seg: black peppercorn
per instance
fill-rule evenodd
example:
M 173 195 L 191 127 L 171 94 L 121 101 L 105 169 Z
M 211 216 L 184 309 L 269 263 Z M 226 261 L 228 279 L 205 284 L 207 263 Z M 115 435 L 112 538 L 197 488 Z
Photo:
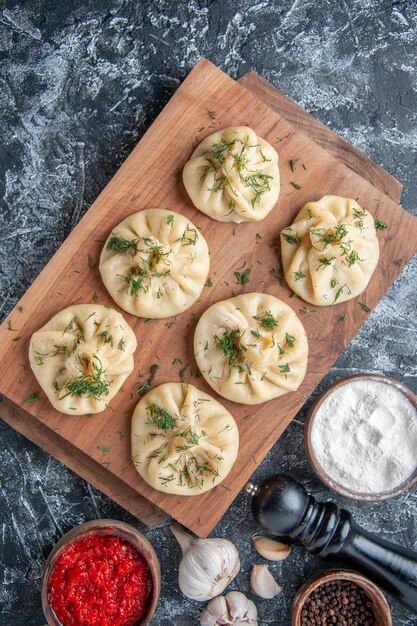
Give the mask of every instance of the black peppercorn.
M 376 626 L 375 616 L 372 607 L 372 603 L 362 589 L 355 583 L 344 580 L 337 580 L 330 583 L 324 583 L 315 589 L 306 600 L 301 615 L 301 626 L 312 626 L 316 624 L 323 626 L 334 624 L 337 626 Z

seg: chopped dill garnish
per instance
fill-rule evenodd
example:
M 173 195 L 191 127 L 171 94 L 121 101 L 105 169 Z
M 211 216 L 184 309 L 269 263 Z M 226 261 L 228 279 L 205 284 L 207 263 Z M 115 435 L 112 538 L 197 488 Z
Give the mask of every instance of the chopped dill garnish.
M 295 337 L 290 335 L 291 334 L 286 333 L 286 342 L 288 346 L 290 348 L 294 346 L 294 341 L 295 343 L 296 339 Z
M 94 267 L 94 262 L 92 257 L 89 253 L 88 256 L 88 268 L 91 269 Z
M 210 149 L 204 154 L 207 164 L 205 174 L 213 173 L 214 186 L 207 189 L 212 192 L 228 191 L 229 196 L 238 196 L 237 191 L 233 188 L 231 179 L 228 175 L 228 170 L 227 160 L 230 156 L 233 160 L 232 168 L 236 171 L 243 186 L 249 188 L 252 194 L 250 202 L 253 209 L 260 203 L 262 195 L 271 190 L 270 183 L 273 177 L 259 169 L 250 169 L 251 161 L 248 150 L 250 147 L 247 142 L 238 138 L 229 141 L 223 136 L 220 142 L 212 144 Z M 233 211 L 236 205 L 232 197 L 229 202 L 229 213 Z M 269 160 L 262 154 L 263 163 Z
M 172 228 L 174 224 L 175 218 L 176 217 L 172 214 L 169 214 L 167 217 L 167 225 L 168 225 Z
M 299 311 L 308 317 L 310 317 L 313 313 L 317 312 L 313 309 L 310 309 L 306 307 L 302 307 L 304 308 L 300 308 Z
M 149 414 L 148 423 L 152 424 L 161 430 L 173 430 L 176 425 L 176 417 L 171 414 L 168 410 L 160 406 L 153 402 L 146 410 Z
M 207 287 L 211 287 L 213 286 L 213 282 L 209 276 L 208 279 L 206 281 L 205 286 Z
M 290 162 L 290 164 L 292 172 L 296 172 L 297 162 L 300 160 L 298 159 L 291 159 Z
M 303 187 L 297 183 L 293 181 L 290 181 L 290 183 L 295 189 L 299 190 Z
M 266 312 L 252 317 L 257 321 L 258 321 L 261 327 L 266 330 L 273 331 L 278 327 L 278 320 L 272 315 L 271 311 L 266 311 Z
M 40 399 L 40 395 L 37 393 L 32 393 L 22 402 L 22 406 L 24 404 L 31 403 Z
M 346 258 L 349 268 L 357 261 L 363 261 L 363 259 L 360 259 L 358 252 L 352 249 L 349 253 L 345 252 L 343 254 Z
M 110 383 L 103 378 L 105 371 L 103 369 L 101 361 L 97 355 L 93 355 L 91 362 L 91 366 L 92 372 L 87 374 L 81 368 L 79 375 L 65 382 L 59 391 L 68 391 L 57 399 L 62 400 L 68 396 L 75 397 L 92 397 L 96 400 L 101 400 L 103 396 L 109 393 Z M 80 359 L 80 366 L 88 364 Z M 90 366 L 90 361 L 87 358 L 86 360 Z
M 290 132 L 285 135 L 286 136 L 278 137 L 276 135 L 275 139 L 277 143 L 279 143 L 286 139 L 290 137 L 292 133 Z
M 93 295 L 93 298 L 92 298 L 94 302 L 98 302 L 99 296 L 96 290 Z
M 103 445 L 98 445 L 97 448 L 97 450 L 99 450 L 105 454 L 109 453 L 111 449 Z
M 338 318 L 338 321 L 345 321 L 346 317 L 346 312 L 344 312 L 340 314 Z
M 243 358 L 240 354 L 240 350 L 245 350 L 244 346 L 241 345 L 240 340 L 241 335 L 239 329 L 232 330 L 225 330 L 222 338 L 215 335 L 213 337 L 215 345 L 223 351 L 223 359 L 227 361 L 231 367 L 236 367 L 242 372 L 242 366 Z
M 365 303 L 359 302 L 358 303 L 361 307 L 366 313 L 370 313 L 371 311 L 371 310 Z
M 236 278 L 237 282 L 237 284 L 241 284 L 244 285 L 248 283 L 250 279 L 251 269 L 252 268 L 247 268 L 244 272 L 240 273 L 242 272 L 235 271 L 234 274 Z
M 269 272 L 269 274 L 277 279 L 278 279 L 279 282 L 281 286 L 285 286 L 285 284 L 286 284 L 282 274 L 277 270 L 275 268 L 271 268 Z
M 336 257 L 334 256 L 333 256 L 329 258 L 324 257 L 319 259 L 318 260 L 318 265 L 316 269 L 316 271 L 317 271 L 322 268 L 324 269 L 326 267 L 332 266 L 332 264 Z
M 294 275 L 294 279 L 295 281 L 299 281 L 305 278 L 306 275 L 301 271 L 298 271 L 293 273 Z
M 323 228 L 311 228 L 310 232 L 317 237 L 317 242 L 323 243 L 323 250 L 329 245 L 337 245 L 341 243 L 343 239 L 348 235 L 347 230 L 345 225 L 341 224 L 336 228 L 331 227 L 327 229 Z
M 42 365 L 44 362 L 45 357 L 47 357 L 51 356 L 47 353 L 42 353 L 34 349 L 33 351 L 34 355 L 34 359 L 37 365 Z
M 214 120 L 217 118 L 217 112 L 213 110 L 208 110 L 207 108 L 207 111 L 211 119 Z
M 123 254 L 130 252 L 137 253 L 137 248 L 138 240 L 136 239 L 128 240 L 120 237 L 115 233 L 113 232 L 110 237 L 106 246 L 106 250 L 114 250 Z
M 335 296 L 333 303 L 335 303 L 343 293 L 344 289 L 347 288 L 349 294 L 351 294 L 352 293 L 350 287 L 347 285 L 349 284 L 345 284 L 341 286 L 336 293 Z
M 198 234 L 196 229 L 193 228 L 192 229 L 188 223 L 187 226 L 182 235 L 180 239 L 176 241 L 181 241 L 181 245 L 184 246 L 192 245 L 196 245 L 197 242 L 199 238 Z
M 138 297 L 140 290 L 147 294 L 151 284 L 152 278 L 159 278 L 164 277 L 170 274 L 170 269 L 159 269 L 161 263 L 165 266 L 170 265 L 168 258 L 171 250 L 167 250 L 162 246 L 158 246 L 156 240 L 151 238 L 143 238 L 146 249 L 141 251 L 145 253 L 148 257 L 140 256 L 141 265 L 137 265 L 130 268 L 127 275 L 118 275 L 127 285 L 127 289 L 131 296 Z
M 61 353 L 68 357 L 72 355 L 77 345 L 75 341 L 74 344 L 72 351 L 68 348 L 67 344 L 58 344 L 60 345 L 55 344 L 54 346 L 56 350 L 56 354 Z
M 330 287 L 333 288 L 336 286 L 337 282 L 338 281 L 334 278 L 333 277 L 330 281 Z
M 123 336 L 119 341 L 117 346 L 117 350 L 118 349 L 122 351 L 125 351 L 126 346 L 126 342 L 127 341 L 123 340 Z
M 78 339 L 83 339 L 84 337 L 84 331 L 83 329 L 75 317 L 68 323 L 68 324 L 64 329 L 62 335 L 63 335 L 67 332 L 71 331 L 75 331 L 78 335 Z
M 152 364 L 150 367 L 149 374 L 150 374 L 146 382 L 138 389 L 138 393 L 140 397 L 142 397 L 151 389 L 153 385 L 155 380 L 156 374 L 158 371 L 160 366 L 157 364 Z
M 288 362 L 287 364 L 278 366 L 281 371 L 281 373 L 285 373 L 284 374 L 290 373 L 291 370 L 289 364 L 288 366 Z
M 189 364 L 187 364 L 182 368 L 181 368 L 179 372 L 179 376 L 181 380 L 184 380 L 185 374 L 189 366 Z
M 282 232 L 281 234 L 285 241 L 291 245 L 297 245 L 299 244 L 301 240 L 301 239 L 297 232 L 295 235 L 289 234 Z
M 375 228 L 377 230 L 384 230 L 388 228 L 388 226 L 384 221 L 377 219 L 374 220 Z
M 7 330 L 10 331 L 16 332 L 17 330 L 18 329 L 14 328 L 13 329 L 12 320 L 8 320 L 7 325 Z
M 108 331 L 102 331 L 98 333 L 97 332 L 97 337 L 101 340 L 102 340 L 104 344 L 110 344 L 111 347 L 114 347 L 114 340 L 112 335 L 109 335 Z
M 262 338 L 262 337 L 259 331 L 257 330 L 251 330 L 251 335 L 258 339 Z
M 358 229 L 362 231 L 364 228 L 363 217 L 367 214 L 366 210 L 357 208 L 353 208 L 352 210 L 353 210 L 355 217 L 355 225 Z

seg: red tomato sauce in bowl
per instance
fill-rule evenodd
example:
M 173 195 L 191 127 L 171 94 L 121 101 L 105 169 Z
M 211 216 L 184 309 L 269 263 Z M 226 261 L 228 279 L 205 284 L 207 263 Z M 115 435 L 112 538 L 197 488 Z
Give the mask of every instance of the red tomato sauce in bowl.
M 62 626 L 137 626 L 144 615 L 152 592 L 152 579 L 146 559 L 132 544 L 122 538 L 112 535 L 91 535 L 71 544 L 64 550 L 55 563 L 49 579 L 48 592 L 48 602 Z

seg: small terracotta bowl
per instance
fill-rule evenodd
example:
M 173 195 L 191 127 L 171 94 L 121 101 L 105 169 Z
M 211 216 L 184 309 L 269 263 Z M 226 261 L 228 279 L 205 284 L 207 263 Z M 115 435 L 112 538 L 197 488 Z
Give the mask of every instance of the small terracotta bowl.
M 333 582 L 337 580 L 344 580 L 355 583 L 360 587 L 372 603 L 372 608 L 375 616 L 376 626 L 392 626 L 393 622 L 389 605 L 385 597 L 379 588 L 372 582 L 361 574 L 350 570 L 338 569 L 331 569 L 317 574 L 308 579 L 297 592 L 294 598 L 293 602 L 291 618 L 291 626 L 301 626 L 302 611 L 305 603 L 312 592 L 325 583 Z
M 357 380 L 374 380 L 386 384 L 391 385 L 403 393 L 408 400 L 417 408 L 417 396 L 408 388 L 396 380 L 383 375 L 373 374 L 360 374 L 349 376 L 339 380 L 329 386 L 325 391 L 320 394 L 311 407 L 307 415 L 304 434 L 304 438 L 306 453 L 309 461 L 313 469 L 322 482 L 335 492 L 343 496 L 354 500 L 376 502 L 393 498 L 408 490 L 417 483 L 417 460 L 415 470 L 407 480 L 401 484 L 388 491 L 376 493 L 364 493 L 351 490 L 347 487 L 337 482 L 328 475 L 320 464 L 315 454 L 312 444 L 311 438 L 313 425 L 316 414 L 322 403 L 333 391 L 349 382 Z
M 160 594 L 161 586 L 161 576 L 158 558 L 152 546 L 146 537 L 135 528 L 118 520 L 107 519 L 91 520 L 75 527 L 62 536 L 50 553 L 45 563 L 42 580 L 42 607 L 49 626 L 61 626 L 48 601 L 48 589 L 50 576 L 57 560 L 65 549 L 72 544 L 87 537 L 96 535 L 107 536 L 115 536 L 127 541 L 135 547 L 146 559 L 152 579 L 152 591 L 148 603 L 146 614 L 136 626 L 144 626 L 148 625 L 156 609 Z

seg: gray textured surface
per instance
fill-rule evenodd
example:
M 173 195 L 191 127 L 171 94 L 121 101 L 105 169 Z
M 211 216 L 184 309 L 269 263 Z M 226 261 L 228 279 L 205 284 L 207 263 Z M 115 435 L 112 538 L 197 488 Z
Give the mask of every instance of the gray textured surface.
M 403 205 L 412 212 L 417 191 L 416 166 L 417 130 L 417 7 L 414 1 L 363 0 L 195 1 L 190 2 L 101 0 L 69 1 L 34 0 L 2 3 L 0 10 L 0 111 L 4 144 L 1 160 L 2 209 L 0 227 L 0 277 L 3 317 L 21 296 L 113 174 L 200 56 L 207 57 L 235 78 L 253 69 L 397 176 L 405 185 Z M 119 507 L 1 422 L 0 427 L 0 514 L 2 525 L 0 576 L 0 625 L 5 626 L 43 625 L 39 588 L 43 559 L 59 536 L 73 525 L 95 517 L 115 517 L 142 526 Z M 409 265 L 320 386 L 351 372 L 368 370 L 392 375 L 416 390 L 415 347 L 416 276 L 417 262 Z M 201 606 L 180 596 L 175 578 L 179 551 L 165 525 L 145 531 L 156 547 L 163 568 L 163 593 L 154 623 L 161 626 L 197 624 Z M 413 547 L 417 537 L 414 493 L 409 493 L 393 501 L 375 505 L 348 503 L 362 525 L 383 537 Z M 296 548 L 289 559 L 271 568 L 285 590 L 275 601 L 257 601 L 261 624 L 290 626 L 289 612 L 293 594 L 304 578 L 325 565 Z M 303 452 L 304 407 L 256 473 L 259 478 L 279 469 L 292 471 L 321 499 L 332 496 L 314 477 Z M 213 533 L 232 538 L 239 546 L 244 564 L 234 586 L 246 592 L 250 567 L 258 558 L 249 548 L 251 535 L 257 530 L 249 515 L 249 500 L 242 493 Z M 392 602 L 395 624 L 415 625 L 416 617 Z

